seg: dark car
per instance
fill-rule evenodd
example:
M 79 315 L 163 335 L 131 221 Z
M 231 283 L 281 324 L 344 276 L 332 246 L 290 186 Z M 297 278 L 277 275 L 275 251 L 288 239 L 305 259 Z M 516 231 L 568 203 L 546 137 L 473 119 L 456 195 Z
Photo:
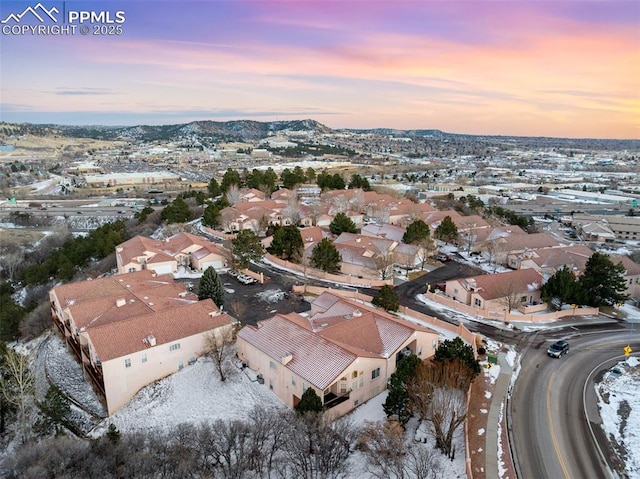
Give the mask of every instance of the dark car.
M 552 357 L 559 358 L 563 355 L 569 353 L 569 346 L 568 342 L 564 340 L 560 340 L 551 345 L 547 350 L 547 354 Z

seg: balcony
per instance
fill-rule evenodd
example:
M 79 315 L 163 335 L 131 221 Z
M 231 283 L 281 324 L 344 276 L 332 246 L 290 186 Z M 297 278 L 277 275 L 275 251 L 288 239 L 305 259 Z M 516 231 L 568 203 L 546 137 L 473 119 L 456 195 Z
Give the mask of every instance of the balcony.
M 324 410 L 330 409 L 348 400 L 350 396 L 350 391 L 337 395 L 331 392 L 324 395 Z

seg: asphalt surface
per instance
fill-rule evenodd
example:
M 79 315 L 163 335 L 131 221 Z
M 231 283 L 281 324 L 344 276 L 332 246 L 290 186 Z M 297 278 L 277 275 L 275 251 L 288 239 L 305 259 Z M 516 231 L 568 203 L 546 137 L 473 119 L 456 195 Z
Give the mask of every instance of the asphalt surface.
M 589 479 L 616 477 L 610 471 L 619 469 L 620 465 L 603 432 L 593 385 L 601 379 L 603 373 L 623 358 L 621 349 L 630 341 L 629 332 L 620 324 L 601 325 L 602 332 L 596 334 L 578 333 L 572 329 L 554 333 L 553 337 L 530 336 L 531 343 L 522 359 L 522 368 L 514 387 L 510 404 L 511 441 L 520 478 Z M 570 353 L 558 359 L 549 357 L 546 353 L 547 348 L 557 339 L 569 339 Z M 639 340 L 636 334 L 634 347 L 637 351 Z

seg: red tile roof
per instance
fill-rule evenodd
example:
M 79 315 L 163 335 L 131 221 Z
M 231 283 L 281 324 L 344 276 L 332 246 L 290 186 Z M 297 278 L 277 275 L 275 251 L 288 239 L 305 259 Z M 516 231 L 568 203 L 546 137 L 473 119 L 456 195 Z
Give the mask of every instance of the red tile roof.
M 209 331 L 225 325 L 230 325 L 233 321 L 229 315 L 220 313 L 213 301 L 209 299 L 154 313 L 133 317 L 116 322 L 93 327 L 89 331 L 89 336 L 98 357 L 103 362 L 146 350 L 150 345 L 146 339 L 151 335 L 156 338 L 156 346 L 178 341 L 182 339 Z

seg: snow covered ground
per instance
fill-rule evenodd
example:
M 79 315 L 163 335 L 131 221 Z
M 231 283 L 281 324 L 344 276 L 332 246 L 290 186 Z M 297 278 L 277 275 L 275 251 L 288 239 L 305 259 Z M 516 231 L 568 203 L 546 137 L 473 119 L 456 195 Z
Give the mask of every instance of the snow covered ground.
M 596 394 L 598 398 L 600 413 L 603 423 L 603 428 L 609 439 L 616 443 L 629 478 L 640 478 L 640 449 L 637 444 L 640 439 L 640 396 L 638 392 L 640 388 L 640 360 L 632 355 L 626 361 L 622 361 L 606 375 L 603 380 L 595 385 Z M 615 368 L 619 373 L 613 372 Z
M 141 390 L 126 406 L 110 417 L 99 421 L 90 434 L 93 438 L 103 436 L 111 422 L 122 432 L 161 430 L 166 431 L 183 423 L 198 424 L 219 419 L 246 419 L 256 405 L 283 411 L 286 406 L 264 385 L 259 384 L 251 370 L 237 370 L 233 376 L 223 383 L 219 380 L 211 361 L 200 359 L 194 364 Z M 97 397 L 89 385 L 82 377 L 82 371 L 79 365 L 73 358 L 58 335 L 53 334 L 41 344 L 41 355 L 46 361 L 46 373 L 57 385 L 75 401 L 87 404 L 94 413 L 104 413 Z M 466 477 L 465 468 L 464 432 L 461 426 L 454 436 L 456 455 L 452 462 L 440 456 L 442 470 L 439 479 L 458 479 Z M 385 416 L 382 406 L 387 396 L 386 391 L 373 398 L 353 411 L 350 417 L 357 426 L 384 420 Z M 413 420 L 408 424 L 408 431 L 415 439 L 416 447 L 435 448 L 435 442 L 426 425 Z M 373 477 L 367 472 L 367 459 L 360 451 L 354 451 L 350 459 L 352 474 L 346 479 L 357 479 Z M 95 418 L 87 418 L 87 423 L 96 422 Z M 40 345 L 34 343 L 32 350 Z

